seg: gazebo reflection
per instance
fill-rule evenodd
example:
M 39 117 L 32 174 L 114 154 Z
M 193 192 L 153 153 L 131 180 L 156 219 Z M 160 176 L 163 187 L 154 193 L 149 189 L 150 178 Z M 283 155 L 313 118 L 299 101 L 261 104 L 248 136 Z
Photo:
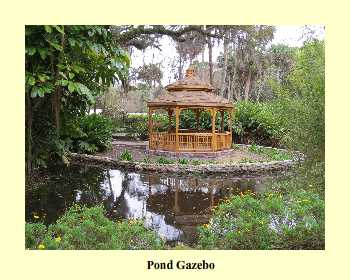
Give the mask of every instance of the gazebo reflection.
M 149 195 L 147 201 L 147 210 L 165 216 L 165 222 L 174 226 L 183 232 L 182 239 L 192 244 L 196 237 L 196 227 L 202 224 L 208 223 L 211 215 L 212 208 L 227 197 L 231 195 L 238 195 L 247 191 L 256 192 L 261 190 L 255 189 L 256 179 L 252 178 L 243 181 L 239 178 L 227 178 L 223 179 L 211 178 L 177 178 L 161 177 L 150 175 L 145 175 L 142 179 L 148 181 L 149 187 Z

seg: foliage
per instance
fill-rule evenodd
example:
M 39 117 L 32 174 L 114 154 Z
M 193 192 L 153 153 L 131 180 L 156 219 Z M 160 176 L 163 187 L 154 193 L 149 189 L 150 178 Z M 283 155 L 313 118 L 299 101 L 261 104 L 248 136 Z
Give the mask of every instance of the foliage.
M 287 77 L 286 85 L 275 85 L 274 90 L 278 93 L 279 97 L 277 105 L 275 108 L 276 115 L 280 118 L 282 125 L 285 129 L 283 141 L 286 145 L 294 149 L 300 150 L 309 156 L 320 161 L 324 161 L 325 145 L 325 77 L 324 66 L 325 62 L 324 45 L 324 41 L 313 40 L 307 43 L 296 52 L 295 63 L 293 69 Z
M 159 64 L 155 64 L 151 63 L 150 64 L 146 64 L 142 66 L 140 66 L 137 70 L 137 79 L 142 81 L 146 83 L 149 87 L 155 86 L 155 83 L 161 84 L 161 80 L 163 76 L 161 69 Z
M 44 238 L 45 235 L 47 230 L 45 225 L 41 223 L 26 223 L 25 226 L 25 247 L 28 248 L 37 248 L 37 247 Z
M 62 136 L 67 146 L 72 151 L 82 153 L 86 153 L 90 154 L 98 151 L 100 152 L 105 150 L 111 146 L 112 137 L 113 129 L 113 124 L 111 120 L 98 114 L 91 114 L 76 119 L 70 120 L 65 121 L 64 125 L 62 129 Z
M 42 234 L 44 225 L 38 226 L 27 225 L 28 229 L 36 227 L 41 230 L 38 235 L 36 231 L 30 230 L 26 231 L 26 248 L 31 249 L 41 248 L 44 249 L 92 250 L 114 250 L 119 249 L 128 250 L 151 249 L 163 249 L 164 243 L 160 238 L 156 237 L 154 233 L 149 230 L 145 229 L 141 221 L 126 221 L 114 222 L 105 218 L 103 207 L 99 206 L 88 208 L 74 205 L 64 213 L 62 217 L 58 219 L 56 223 L 49 226 L 44 236 Z M 40 244 L 34 243 L 39 240 Z
M 199 239 L 198 246 L 202 249 L 324 249 L 324 202 L 317 194 L 303 190 L 297 192 L 291 193 L 284 198 L 280 194 L 271 192 L 266 194 L 262 198 L 257 198 L 252 194 L 231 197 L 227 202 L 220 205 L 214 212 L 213 217 L 208 224 L 199 228 Z
M 124 132 L 130 137 L 135 137 L 144 140 L 148 139 L 148 132 L 149 128 L 148 123 L 148 117 L 146 114 L 142 115 L 125 114 L 121 114 L 118 118 L 114 118 L 115 128 L 116 132 Z M 153 123 L 158 125 L 154 127 L 154 131 L 164 131 L 168 126 L 168 117 L 164 115 L 160 114 L 154 114 L 152 117 Z
M 191 163 L 190 162 L 189 160 L 185 158 L 180 158 L 182 159 L 178 159 L 178 163 L 183 165 L 187 165 Z
M 121 153 L 120 158 L 122 161 L 132 161 L 132 154 L 127 150 L 125 150 Z
M 247 25 L 235 30 L 228 36 L 228 40 L 231 44 L 231 48 L 228 50 L 224 50 L 224 54 L 218 57 L 218 62 L 219 66 L 225 72 L 224 90 L 221 92 L 226 92 L 227 99 L 239 101 L 258 100 L 261 93 L 257 87 L 258 80 L 263 80 L 268 73 L 270 62 L 267 49 L 268 43 L 272 41 L 275 28 L 274 26 L 262 25 Z
M 264 103 L 255 103 L 242 101 L 235 104 L 235 113 L 233 125 L 234 140 L 235 140 L 241 143 L 248 143 L 246 144 L 254 143 L 262 145 L 275 146 L 279 144 L 285 129 L 281 126 L 280 118 L 276 115 L 274 102 Z
M 162 157 L 161 157 L 157 159 L 157 163 L 162 164 L 174 164 L 176 161 L 175 160 Z
M 84 115 L 88 106 L 94 103 L 96 96 L 108 86 L 126 75 L 130 62 L 129 55 L 118 46 L 108 26 L 95 26 L 91 25 L 83 26 L 76 25 L 64 26 L 36 25 L 38 26 L 25 26 L 25 78 L 26 110 L 26 160 L 27 170 L 31 169 L 31 165 L 42 165 L 54 155 L 65 156 L 65 148 L 61 139 L 61 126 L 63 121 L 60 116 L 65 115 L 65 120 L 80 117 Z M 50 133 L 47 134 L 43 127 L 50 127 Z M 41 150 L 39 154 L 34 151 Z

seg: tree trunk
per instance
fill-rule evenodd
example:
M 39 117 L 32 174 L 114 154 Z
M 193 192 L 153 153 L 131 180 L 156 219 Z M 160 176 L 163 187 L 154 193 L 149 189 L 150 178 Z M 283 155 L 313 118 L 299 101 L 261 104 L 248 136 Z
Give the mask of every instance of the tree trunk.
M 60 131 L 60 114 L 61 104 L 62 86 L 57 85 L 55 89 L 51 99 L 52 107 L 53 119 L 53 123 L 56 129 L 57 134 L 59 137 Z M 63 59 L 64 46 L 65 42 L 65 37 L 64 33 L 62 34 L 61 35 L 61 44 L 62 50 L 59 55 L 57 65 L 62 63 Z M 56 68 L 55 77 L 55 82 L 58 80 L 59 76 L 59 70 L 60 69 Z
M 61 99 L 61 93 L 62 89 L 59 85 L 52 96 L 52 105 L 53 119 L 53 123 L 56 129 L 57 134 L 59 137 L 60 131 L 60 117 Z
M 245 83 L 244 94 L 244 100 L 247 101 L 249 100 L 249 96 L 251 85 L 251 78 L 252 74 L 250 68 L 248 71 L 248 75 Z
M 223 35 L 225 36 L 224 39 L 223 47 L 224 51 L 224 62 L 222 70 L 222 77 L 220 89 L 220 96 L 224 96 L 224 94 L 226 90 L 226 77 L 227 71 L 228 53 L 227 54 L 228 39 L 226 38 L 226 34 Z
M 209 60 L 209 80 L 211 85 L 213 85 L 213 71 L 212 54 L 212 44 L 210 36 L 208 39 L 208 44 Z
M 227 90 L 228 92 L 227 97 L 229 101 L 232 101 L 232 89 L 231 80 L 231 76 L 228 76 L 228 83 Z
M 29 93 L 25 93 L 25 106 L 26 116 L 25 120 L 26 126 L 26 164 L 26 177 L 30 179 L 32 168 L 32 120 L 33 118 L 32 113 L 33 115 L 32 109 L 31 98 L 29 95 Z

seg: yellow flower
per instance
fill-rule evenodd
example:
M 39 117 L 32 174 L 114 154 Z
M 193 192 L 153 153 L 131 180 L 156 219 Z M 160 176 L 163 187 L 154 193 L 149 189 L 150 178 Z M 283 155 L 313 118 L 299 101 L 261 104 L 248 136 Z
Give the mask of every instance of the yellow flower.
M 38 249 L 45 249 L 45 245 L 43 244 L 39 244 L 38 247 Z
M 33 217 L 36 219 L 39 219 L 39 216 L 35 214 L 34 215 Z
M 55 239 L 56 242 L 60 242 L 61 241 L 61 237 L 59 236 L 56 238 Z

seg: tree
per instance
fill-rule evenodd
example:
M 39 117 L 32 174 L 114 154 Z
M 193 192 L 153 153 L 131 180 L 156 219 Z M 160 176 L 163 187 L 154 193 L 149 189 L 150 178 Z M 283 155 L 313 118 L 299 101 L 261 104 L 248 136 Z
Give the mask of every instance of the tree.
M 68 114 L 72 117 L 84 113 L 88 104 L 92 104 L 99 92 L 122 77 L 126 75 L 130 62 L 129 57 L 117 44 L 108 26 L 25 26 L 25 58 L 26 82 L 25 86 L 26 102 L 26 170 L 29 175 L 33 159 L 37 165 L 43 164 L 50 152 L 54 151 L 64 157 L 60 138 L 62 113 Z M 46 132 L 52 138 L 47 140 L 48 150 L 40 155 L 39 151 L 35 154 L 36 158 L 32 158 L 33 141 L 39 143 L 43 135 L 37 134 L 37 138 L 33 138 L 33 121 L 44 122 L 50 133 Z M 40 150 L 45 150 L 41 145 Z M 40 127 L 35 126 L 38 131 Z
M 254 87 L 257 80 L 262 78 L 269 63 L 267 52 L 267 45 L 273 38 L 274 30 L 275 30 L 273 26 L 257 25 L 259 26 L 241 26 L 225 32 L 226 33 L 231 32 L 226 37 L 229 42 L 226 42 L 227 46 L 231 45 L 229 54 L 226 54 L 226 65 L 225 62 L 225 55 L 221 55 L 218 59 L 219 67 L 224 70 L 227 69 L 226 77 L 226 85 L 228 98 L 234 97 L 235 100 L 248 100 L 252 98 L 252 90 Z
M 161 86 L 161 81 L 163 74 L 159 64 L 155 64 L 151 63 L 142 66 L 137 69 L 137 79 L 142 81 L 146 83 L 147 84 L 149 88 L 154 87 L 155 87 L 157 82 L 159 86 L 160 84 Z
M 176 49 L 179 55 L 179 59 L 178 76 L 180 80 L 182 77 L 184 63 L 188 61 L 189 61 L 190 65 L 194 59 L 202 52 L 205 47 L 205 37 L 202 35 L 192 31 L 193 32 L 186 33 L 185 37 L 185 41 L 181 42 L 176 42 Z

